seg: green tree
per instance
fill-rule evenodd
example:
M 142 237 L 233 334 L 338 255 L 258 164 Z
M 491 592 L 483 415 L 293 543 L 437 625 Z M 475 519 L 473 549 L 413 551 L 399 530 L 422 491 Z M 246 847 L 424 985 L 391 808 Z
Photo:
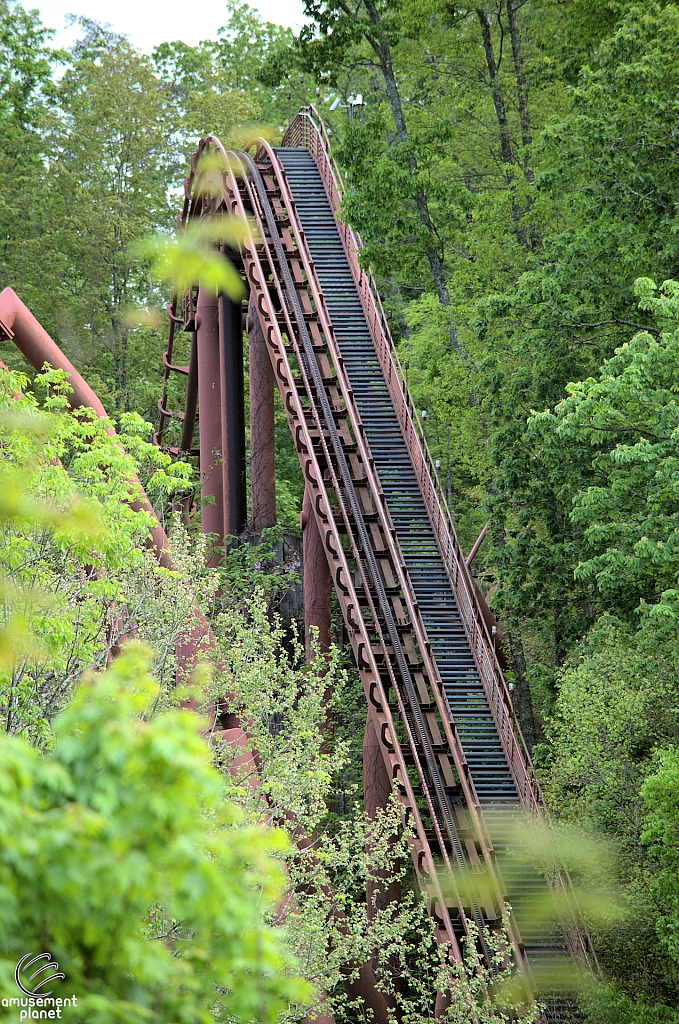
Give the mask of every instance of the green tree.
M 263 20 L 257 11 L 235 0 L 227 0 L 228 19 L 214 40 L 204 40 L 194 47 L 180 41 L 162 44 L 154 50 L 153 61 L 173 95 L 182 115 L 182 133 L 188 144 L 193 146 L 201 136 L 212 133 L 226 143 L 241 129 L 249 127 L 257 121 L 278 131 L 287 119 L 286 84 L 265 85 L 261 79 L 261 72 L 265 65 L 290 46 L 293 36 L 291 30 Z M 298 105 L 302 97 L 296 84 L 295 99 Z
M 349 83 L 363 80 L 365 91 L 372 85 L 369 132 L 360 120 L 349 126 L 346 149 L 340 157 L 350 170 L 354 193 L 359 185 L 358 198 L 345 204 L 348 218 L 364 233 L 369 244 L 365 260 L 375 262 L 377 271 L 384 269 L 377 257 L 408 238 L 411 262 L 425 263 L 442 307 L 451 306 L 444 265 L 445 247 L 442 228 L 433 204 L 454 203 L 455 193 L 446 197 L 447 189 L 436 187 L 436 179 L 430 174 L 432 149 L 445 144 L 446 122 L 440 123 L 438 133 L 430 125 L 413 138 L 402 95 L 397 48 L 405 33 L 401 12 L 395 7 L 364 0 L 351 4 L 308 1 L 304 9 L 317 24 L 303 27 L 298 43 L 301 66 L 315 75 L 325 77 L 330 85 L 342 84 L 346 94 Z M 454 348 L 458 344 L 454 327 L 450 336 Z M 389 145 L 385 147 L 385 136 L 393 135 Z M 383 103 L 373 103 L 376 92 Z M 370 173 L 366 173 L 366 161 L 372 165 Z
M 620 346 L 601 367 L 599 375 L 567 386 L 568 397 L 552 411 L 532 415 L 523 429 L 520 445 L 507 442 L 497 507 L 505 503 L 507 535 L 497 561 L 503 578 L 504 602 L 518 614 L 542 620 L 553 645 L 550 660 L 558 666 L 597 615 L 606 610 L 631 621 L 641 602 L 656 604 L 665 593 L 664 606 L 673 600 L 678 573 L 674 553 L 676 464 L 674 455 L 677 317 L 676 285 L 670 281 L 663 285 L 664 294 L 656 298 L 654 282 L 643 278 L 636 283 L 642 309 L 649 317 L 653 333 L 642 332 Z
M 90 377 L 98 391 L 103 382 L 102 397 L 119 413 L 133 408 L 151 412 L 159 381 L 161 334 L 135 323 L 136 308 L 158 300 L 148 280 L 148 267 L 133 253 L 133 245 L 153 229 L 170 225 L 171 215 L 167 188 L 175 172 L 175 157 L 170 143 L 175 120 L 166 91 L 155 75 L 151 63 L 122 39 L 96 40 L 82 49 L 59 82 L 58 105 L 47 127 L 46 145 L 49 168 L 46 184 L 46 196 L 54 226 L 49 250 L 59 275 L 60 307 L 59 337 L 70 336 L 70 348 L 81 364 L 95 371 L 100 380 Z
M 282 833 L 245 826 L 240 812 L 226 799 L 233 791 L 211 764 L 213 754 L 198 733 L 203 721 L 189 711 L 162 711 L 162 688 L 149 674 L 150 650 L 129 645 L 104 674 L 80 672 L 76 691 L 53 723 L 49 753 L 3 731 L 0 744 L 0 1018 L 15 1020 L 17 1000 L 13 966 L 31 947 L 49 948 L 66 976 L 49 995 L 76 1020 L 111 1022 L 232 1019 L 274 1021 L 311 993 L 298 977 L 281 935 L 265 921 L 282 891 L 283 874 L 272 857 L 287 849 Z M 110 598 L 106 578 L 132 559 L 151 519 L 127 507 L 136 490 L 131 478 L 142 454 L 150 458 L 157 486 L 179 479 L 167 460 L 133 432 L 126 439 L 138 458 L 136 462 L 88 411 L 67 412 L 63 374 L 52 371 L 41 379 L 55 391 L 41 416 L 31 395 L 20 397 L 27 379 L 4 372 L 0 521 L 7 541 L 2 576 L 5 604 L 21 585 L 27 649 L 22 650 L 11 630 L 2 632 L 2 667 L 45 657 L 37 641 L 57 659 L 69 633 L 79 634 L 81 660 L 86 658 L 92 623 L 86 610 L 79 621 L 68 604 L 70 577 L 80 579 L 80 604 Z M 56 616 L 49 620 L 34 609 L 46 597 L 61 603 Z M 23 713 L 32 700 L 44 715 L 42 685 L 24 701 Z M 6 588 L 6 569 L 15 570 L 15 588 Z
M 678 798 L 679 764 L 679 752 L 675 744 L 658 751 L 655 761 L 655 771 L 646 778 L 642 791 L 647 810 L 642 840 L 646 844 L 658 870 L 653 885 L 654 893 L 661 907 L 657 928 L 663 947 L 675 963 L 679 962 L 679 863 L 677 857 L 677 840 L 679 836 L 679 802 Z
M 70 698 L 84 670 L 103 667 L 123 637 L 133 634 L 155 644 L 157 655 L 155 667 L 166 690 L 174 683 L 174 643 L 183 631 L 190 629 L 191 604 L 202 584 L 200 571 L 186 569 L 186 577 L 197 579 L 193 587 L 162 570 L 143 544 L 154 517 L 130 507 L 138 492 L 135 473 L 141 474 L 160 511 L 172 492 L 185 490 L 191 478 L 190 466 L 172 461 L 144 438 L 150 427 L 135 414 L 124 417 L 120 438 L 109 436 L 110 425 L 87 410 L 70 411 L 65 396 L 68 387 L 61 372 L 51 371 L 36 378 L 37 385 L 51 387 L 41 409 L 24 376 L 6 372 L 0 373 L 0 478 L 3 496 L 0 524 L 0 571 L 4 588 L 1 622 L 5 637 L 0 668 L 0 712 L 5 732 L 22 734 L 39 746 L 52 743 L 51 723 Z M 176 544 L 179 566 L 186 564 L 179 535 Z
M 147 658 L 140 648 L 129 648 L 106 673 L 84 682 L 55 725 L 56 743 L 50 754 L 41 756 L 18 738 L 1 737 L 0 872 L 0 953 L 3 1020 L 16 1019 L 14 965 L 28 950 L 48 948 L 67 978 L 54 986 L 54 998 L 76 997 L 68 1016 L 80 1021 L 117 1022 L 184 1020 L 206 1023 L 215 1019 L 274 1021 L 309 990 L 295 975 L 281 935 L 265 924 L 264 915 L 281 891 L 282 877 L 270 855 L 285 848 L 280 833 L 240 827 L 237 810 L 225 800 L 224 781 L 211 765 L 210 749 L 197 733 L 198 719 L 190 712 L 174 710 L 144 721 L 158 688 L 149 676 Z
M 546 722 L 549 745 L 538 747 L 551 801 L 560 815 L 588 825 L 614 842 L 630 914 L 627 922 L 598 930 L 599 956 L 616 985 L 592 996 L 594 1020 L 642 1019 L 646 1008 L 651 1018 L 674 1020 L 677 972 L 669 950 L 663 885 L 671 887 L 659 816 L 645 823 L 644 802 L 657 766 L 656 749 L 677 742 L 678 652 L 676 641 L 678 567 L 674 553 L 679 469 L 676 459 L 677 324 L 679 285 L 668 280 L 658 289 L 650 279 L 639 279 L 635 288 L 643 311 L 657 326 L 620 345 L 595 376 L 567 385 L 568 396 L 555 409 L 531 416 L 523 437 L 534 463 L 524 493 L 534 489 L 515 521 L 524 531 L 506 540 L 507 557 L 517 574 L 505 576 L 512 598 L 530 615 L 528 598 L 544 608 L 546 599 L 561 600 L 570 632 L 561 634 L 562 670 L 556 675 L 555 700 Z M 549 495 L 562 519 L 549 518 Z M 581 644 L 574 641 L 596 619 Z
M 675 101 L 674 63 L 667 60 L 668 47 L 676 45 L 676 7 L 648 5 L 629 9 L 610 38 L 601 44 L 573 93 L 573 112 L 548 126 L 536 144 L 539 193 L 561 207 L 563 228 L 544 237 L 545 258 L 521 277 L 514 292 L 489 295 L 477 304 L 476 330 L 483 336 L 487 353 L 483 369 L 491 455 L 495 464 L 490 510 L 515 542 L 499 549 L 495 566 L 507 585 L 505 606 L 542 620 L 557 665 L 581 630 L 595 613 L 587 587 L 573 591 L 566 568 L 579 560 L 578 534 L 585 519 L 570 516 L 573 490 L 598 482 L 588 454 L 590 442 L 582 431 L 568 449 L 574 483 L 560 490 L 566 474 L 546 472 L 535 430 L 525 428 L 531 411 L 551 408 L 564 397 L 567 382 L 586 379 L 641 327 L 657 332 L 653 308 L 638 312 L 632 286 L 635 278 L 650 265 L 666 275 L 676 265 L 672 198 L 677 186 L 673 163 L 664 156 L 665 136 L 663 125 Z
M 4 0 L 0 9 L 0 131 L 5 137 L 13 130 L 34 130 L 45 92 L 50 93 L 51 77 L 57 53 L 46 44 L 52 32 L 41 25 L 37 10 L 26 11 L 16 0 Z
M 42 127 L 47 104 L 54 101 L 55 87 L 52 76 L 61 55 L 47 45 L 51 32 L 42 25 L 36 11 L 26 11 L 21 5 L 11 1 L 0 4 L 0 287 L 23 285 L 24 296 L 31 304 L 36 301 L 39 284 L 35 268 L 39 248 L 37 238 L 44 238 L 46 225 L 43 220 L 44 178 Z

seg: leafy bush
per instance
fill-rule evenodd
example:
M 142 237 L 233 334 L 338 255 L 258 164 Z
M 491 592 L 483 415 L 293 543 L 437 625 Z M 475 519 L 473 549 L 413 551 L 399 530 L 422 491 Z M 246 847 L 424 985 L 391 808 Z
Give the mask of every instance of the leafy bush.
M 281 832 L 239 826 L 239 813 L 226 799 L 224 778 L 211 766 L 211 752 L 198 733 L 199 718 L 187 711 L 163 712 L 147 722 L 144 715 L 155 699 L 157 686 L 148 674 L 148 654 L 138 647 L 129 647 L 103 675 L 90 675 L 55 722 L 55 749 L 43 756 L 18 737 L 0 736 L 0 989 L 4 998 L 17 997 L 13 976 L 15 963 L 26 953 L 49 950 L 67 977 L 53 988 L 56 997 L 76 995 L 77 1005 L 69 1010 L 70 1019 L 95 1024 L 181 1021 L 190 1024 L 221 1019 L 275 1021 L 291 1000 L 304 1000 L 308 988 L 294 976 L 282 932 L 273 932 L 263 918 L 282 890 L 282 873 L 271 856 L 286 846 Z M 16 1012 L 3 1001 L 0 1019 L 16 1019 Z

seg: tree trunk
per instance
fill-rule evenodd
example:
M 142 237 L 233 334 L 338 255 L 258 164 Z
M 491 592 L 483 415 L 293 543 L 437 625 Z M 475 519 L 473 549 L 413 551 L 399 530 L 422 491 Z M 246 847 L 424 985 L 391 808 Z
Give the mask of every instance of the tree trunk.
M 514 163 L 511 147 L 511 140 L 504 101 L 499 81 L 499 71 L 495 56 L 491 33 L 491 18 L 485 9 L 477 8 L 477 14 L 480 25 L 492 95 L 499 131 L 501 155 L 503 163 L 510 165 Z
M 532 133 L 529 103 L 529 87 L 524 67 L 521 35 L 517 13 L 520 5 L 527 0 L 507 0 L 507 7 L 512 51 L 516 80 L 522 143 L 524 149 L 523 164 L 523 170 L 527 181 L 533 186 L 535 180 L 528 149 L 532 143 Z M 536 226 L 530 224 L 529 232 L 532 248 L 537 250 L 541 245 L 541 236 Z M 529 197 L 528 208 L 532 201 Z
M 515 706 L 520 727 L 530 753 L 538 741 L 538 737 L 529 684 L 527 677 L 525 658 L 521 637 L 518 631 L 513 630 L 506 633 L 507 639 L 509 645 L 515 684 Z
M 128 368 L 128 330 L 124 328 L 122 331 L 121 344 L 121 384 L 123 396 L 123 404 L 125 412 L 129 412 Z
M 516 79 L 522 142 L 524 149 L 532 144 L 532 133 L 528 98 L 529 88 L 524 68 L 521 37 L 517 14 L 520 5 L 518 0 L 507 0 L 507 9 L 512 50 Z M 529 182 L 533 183 L 534 175 L 529 163 L 529 154 L 524 152 L 524 171 Z
M 401 144 L 408 143 L 408 132 L 399 90 L 393 67 L 391 48 L 384 32 L 380 15 L 373 0 L 365 0 L 365 8 L 371 23 L 377 31 L 376 36 L 366 35 L 368 41 L 377 55 L 385 82 L 385 86 L 394 119 L 398 139 Z M 436 245 L 432 242 L 426 249 L 426 253 L 439 301 L 444 308 L 452 306 L 444 274 L 442 257 Z M 418 191 L 413 196 L 420 221 L 425 228 L 439 241 L 438 234 L 430 216 L 427 199 L 424 193 Z M 456 351 L 461 350 L 455 327 L 450 323 L 450 336 L 453 347 Z M 410 177 L 415 178 L 417 171 L 417 162 L 415 156 L 409 155 L 408 162 Z
M 121 386 L 121 366 L 119 345 L 117 333 L 114 325 L 113 330 L 113 362 L 114 372 L 115 394 L 115 406 L 116 412 L 120 412 Z
M 499 80 L 499 71 L 494 51 L 491 32 L 491 17 L 484 8 L 477 8 L 477 16 L 480 24 L 491 90 L 499 133 L 501 158 L 507 169 L 507 181 L 514 194 L 512 202 L 512 215 L 517 239 L 522 246 L 526 246 L 527 242 L 525 230 L 521 222 L 523 212 L 516 201 L 513 166 L 515 162 L 511 146 L 511 139 L 504 101 Z

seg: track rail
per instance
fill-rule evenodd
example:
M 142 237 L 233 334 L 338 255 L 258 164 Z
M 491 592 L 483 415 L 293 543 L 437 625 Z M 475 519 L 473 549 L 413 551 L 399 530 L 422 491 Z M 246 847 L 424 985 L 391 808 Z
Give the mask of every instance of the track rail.
M 450 760 L 437 757 L 433 748 L 441 742 L 438 724 L 442 723 L 467 806 L 472 809 L 476 833 L 482 837 L 480 845 L 497 889 L 499 880 L 494 871 L 491 844 L 478 814 L 478 803 L 461 746 L 452 732 L 443 700 L 442 686 L 430 654 L 415 599 L 402 568 L 404 563 L 365 441 L 364 433 L 345 375 L 338 373 L 331 387 L 339 390 L 360 461 L 352 472 L 335 420 L 338 410 L 323 378 L 286 260 L 261 175 L 250 157 L 245 156 L 260 206 L 285 284 L 285 296 L 294 314 L 296 333 L 303 345 L 297 349 L 308 395 L 320 405 L 317 427 L 327 435 L 326 464 L 333 463 L 335 495 L 340 499 L 356 562 L 359 567 L 365 592 L 371 595 L 370 605 L 380 646 L 385 654 L 390 653 L 390 681 L 396 695 L 399 715 L 407 729 L 412 755 L 422 784 L 438 845 L 447 866 L 451 867 L 449 851 L 458 874 L 463 881 L 468 904 L 480 929 L 485 923 L 474 889 L 468 878 L 469 865 L 446 789 L 446 777 L 450 778 Z M 298 250 L 333 368 L 342 364 L 309 256 L 302 245 Z M 380 540 L 371 537 L 358 495 L 358 488 L 367 486 L 380 500 L 374 504 L 380 529 Z M 422 702 L 406 652 L 416 648 L 423 660 L 421 683 L 430 682 L 427 700 Z M 383 576 L 390 581 L 397 578 L 401 593 L 398 598 L 388 597 Z M 411 644 L 406 640 L 403 598 L 412 628 Z M 434 716 L 422 709 L 433 693 L 436 705 Z M 289 192 L 285 196 L 286 208 L 294 208 Z
M 400 800 L 414 833 L 413 852 L 415 865 L 441 940 L 449 942 L 459 958 L 459 925 L 465 926 L 468 914 L 474 915 L 473 903 L 456 891 L 455 905 L 442 891 L 428 831 L 435 831 L 439 853 L 450 863 L 448 851 L 428 786 L 418 736 L 430 771 L 456 785 L 450 765 L 432 764 L 431 730 L 413 690 L 413 680 L 403 652 L 404 642 L 391 614 L 382 622 L 377 605 L 387 601 L 383 578 L 377 566 L 376 549 L 385 562 L 391 539 L 381 529 L 378 485 L 359 456 L 361 431 L 352 432 L 346 392 L 339 385 L 318 311 L 314 312 L 304 290 L 293 285 L 291 277 L 304 281 L 304 261 L 283 253 L 278 229 L 284 221 L 270 207 L 262 177 L 252 185 L 245 175 L 239 181 L 231 171 L 230 192 L 225 197 L 233 212 L 254 217 L 262 243 L 245 255 L 246 274 L 253 291 L 305 477 L 313 496 L 312 505 L 322 534 L 352 645 L 390 776 L 395 779 Z M 408 734 L 410 757 L 405 756 L 394 714 Z M 445 824 L 459 850 L 459 829 L 448 819 Z M 416 793 L 417 788 L 425 798 L 428 821 L 421 812 Z M 420 655 L 412 644 L 409 651 L 411 661 L 419 667 Z M 292 266 L 290 276 L 281 271 L 280 258 Z M 410 686 L 403 688 L 400 673 L 405 668 Z M 342 536 L 352 536 L 354 545 L 346 547 Z M 374 541 L 367 536 L 369 519 Z M 395 701 L 387 699 L 390 687 Z M 390 589 L 397 589 L 392 575 Z

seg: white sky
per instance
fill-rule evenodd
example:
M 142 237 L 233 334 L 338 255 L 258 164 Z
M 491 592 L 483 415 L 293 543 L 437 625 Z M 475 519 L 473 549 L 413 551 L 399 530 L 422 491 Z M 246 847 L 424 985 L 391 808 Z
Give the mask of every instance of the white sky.
M 29 9 L 37 8 L 40 12 L 43 24 L 58 31 L 51 45 L 68 47 L 78 36 L 78 29 L 65 27 L 66 14 L 84 15 L 103 24 L 109 23 L 114 30 L 129 36 L 132 43 L 149 54 L 153 47 L 164 41 L 182 40 L 194 46 L 199 40 L 213 38 L 227 18 L 224 0 L 129 0 L 24 0 L 23 6 Z M 251 6 L 259 11 L 264 20 L 295 28 L 301 26 L 303 13 L 302 0 L 249 0 Z

